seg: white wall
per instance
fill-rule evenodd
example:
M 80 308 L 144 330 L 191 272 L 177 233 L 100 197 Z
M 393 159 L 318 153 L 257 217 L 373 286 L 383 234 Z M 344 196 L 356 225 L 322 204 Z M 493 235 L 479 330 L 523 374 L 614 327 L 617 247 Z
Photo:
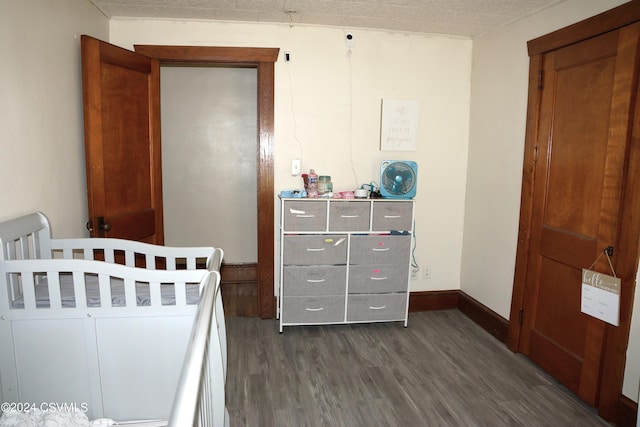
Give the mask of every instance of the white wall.
M 115 19 L 111 23 L 110 42 L 129 49 L 140 44 L 278 47 L 281 53 L 275 68 L 275 188 L 278 193 L 281 189 L 302 188 L 301 178 L 290 176 L 290 161 L 301 158 L 303 172 L 313 167 L 319 175 L 331 175 L 335 191 L 351 190 L 365 182 L 379 181 L 379 162 L 385 158 L 416 160 L 419 165 L 416 224 L 418 241 L 416 256 L 420 265 L 429 265 L 432 279 L 412 281 L 412 290 L 459 289 L 466 172 L 472 42 L 467 39 L 349 29 L 355 34 L 355 44 L 350 52 L 344 42 L 345 29 L 338 28 L 282 25 Z M 418 149 L 414 152 L 381 152 L 378 145 L 382 98 L 415 99 L 419 101 Z M 285 62 L 282 55 L 286 51 L 291 52 L 291 62 Z
M 20 215 L 35 210 L 41 210 L 50 217 L 55 237 L 77 237 L 85 235 L 84 225 L 87 220 L 87 211 L 84 154 L 80 50 L 80 35 L 85 33 L 105 40 L 108 36 L 108 20 L 87 0 L 23 0 L 19 1 L 1 0 L 0 5 L 0 131 L 0 193 L 2 197 L 0 204 L 0 220 Z
M 460 289 L 505 318 L 509 318 L 518 230 L 527 97 L 528 68 L 529 64 L 526 42 L 530 40 L 605 11 L 626 2 L 622 0 L 569 0 L 527 18 L 474 39 L 469 154 L 463 252 Z M 638 394 L 639 367 L 627 366 L 623 393 L 635 402 Z M 636 321 L 631 333 L 628 361 L 640 360 L 640 332 Z M 635 313 L 640 313 L 640 298 L 636 298 Z

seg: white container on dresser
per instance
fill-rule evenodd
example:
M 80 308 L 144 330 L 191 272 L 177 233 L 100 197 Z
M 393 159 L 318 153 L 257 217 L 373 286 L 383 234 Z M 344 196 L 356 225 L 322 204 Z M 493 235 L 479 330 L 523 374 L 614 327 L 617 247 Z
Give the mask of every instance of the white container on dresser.
M 409 279 L 414 207 L 414 200 L 392 199 L 305 199 L 281 198 L 280 211 L 280 274 L 278 306 L 281 333 L 284 326 L 368 322 L 403 321 L 406 328 L 408 317 Z

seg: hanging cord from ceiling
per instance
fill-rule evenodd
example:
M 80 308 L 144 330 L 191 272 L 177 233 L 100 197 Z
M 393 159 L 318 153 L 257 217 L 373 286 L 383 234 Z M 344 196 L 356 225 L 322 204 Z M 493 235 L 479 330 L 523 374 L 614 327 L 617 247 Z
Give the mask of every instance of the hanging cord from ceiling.
M 299 156 L 302 162 L 303 160 L 303 145 L 301 141 L 298 136 L 298 127 L 295 110 L 294 101 L 293 85 L 290 67 L 290 62 L 287 62 L 287 68 L 288 76 L 290 91 L 290 101 L 291 115 L 294 129 L 293 130 L 293 135 L 294 139 L 297 143 L 299 148 Z
M 291 114 L 293 125 L 293 135 L 294 139 L 297 143 L 299 148 L 299 157 L 301 162 L 303 162 L 303 145 L 301 141 L 298 136 L 298 126 L 296 118 L 294 99 L 295 99 L 293 87 L 291 68 L 291 62 L 288 57 L 285 63 L 287 68 L 287 72 L 289 85 L 290 104 Z M 296 11 L 286 11 L 290 18 L 292 13 L 296 13 Z M 294 27 L 293 26 L 293 22 L 291 19 L 290 28 Z M 287 55 L 289 54 L 287 51 Z
M 353 140 L 353 77 L 352 50 L 349 46 L 347 50 L 348 66 L 348 70 L 349 102 L 349 118 L 348 129 L 349 133 L 348 137 L 350 150 L 350 158 L 351 168 L 354 176 L 355 182 L 354 188 L 359 188 L 359 182 L 356 170 L 354 163 Z

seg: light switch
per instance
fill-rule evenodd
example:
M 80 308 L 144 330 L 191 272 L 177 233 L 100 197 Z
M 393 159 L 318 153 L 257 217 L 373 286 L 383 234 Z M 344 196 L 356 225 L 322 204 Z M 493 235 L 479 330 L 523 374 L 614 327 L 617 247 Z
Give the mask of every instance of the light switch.
M 291 174 L 292 176 L 296 176 L 300 175 L 301 167 L 301 163 L 300 159 L 293 159 L 291 163 Z

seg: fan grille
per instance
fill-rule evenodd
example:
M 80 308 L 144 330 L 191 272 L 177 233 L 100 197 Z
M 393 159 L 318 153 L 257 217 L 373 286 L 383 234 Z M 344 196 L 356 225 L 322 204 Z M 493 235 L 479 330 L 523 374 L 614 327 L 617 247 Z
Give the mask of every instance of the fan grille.
M 395 161 L 391 162 L 383 163 L 383 167 L 381 181 L 381 185 L 389 195 L 400 197 L 410 195 L 415 188 L 416 182 L 416 172 L 415 167 L 411 167 L 407 162 Z

